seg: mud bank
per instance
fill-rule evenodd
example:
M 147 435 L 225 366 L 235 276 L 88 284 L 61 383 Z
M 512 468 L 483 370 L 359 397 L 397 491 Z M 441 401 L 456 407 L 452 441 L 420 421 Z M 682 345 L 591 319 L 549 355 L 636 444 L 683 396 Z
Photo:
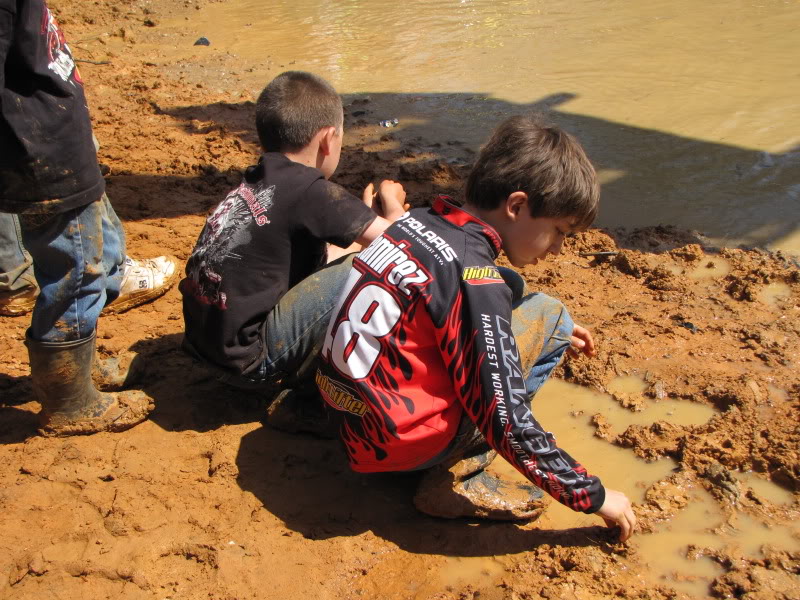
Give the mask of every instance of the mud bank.
M 790 259 L 757 250 L 708 248 L 700 234 L 663 227 L 635 231 L 595 229 L 570 239 L 563 254 L 523 273 L 530 286 L 563 299 L 576 320 L 595 332 L 598 358 L 565 362 L 556 374 L 564 380 L 610 394 L 619 405 L 635 412 L 664 399 L 708 406 L 714 415 L 701 425 L 681 425 L 666 419 L 619 429 L 601 413 L 591 416 L 595 435 L 646 460 L 670 458 L 676 467 L 647 487 L 636 509 L 641 529 L 628 545 L 617 544 L 598 519 L 566 530 L 546 522 L 517 525 L 435 520 L 418 514 L 410 503 L 416 477 L 363 477 L 350 472 L 336 442 L 280 433 L 261 425 L 261 402 L 223 387 L 179 350 L 183 319 L 177 290 L 146 306 L 100 320 L 98 346 L 105 354 L 134 349 L 148 358 L 145 389 L 157 406 L 149 422 L 123 434 L 49 440 L 36 436 L 37 403 L 32 401 L 24 339 L 28 318 L 0 318 L 0 597 L 7 598 L 370 598 L 449 599 L 620 598 L 666 599 L 702 595 L 764 599 L 796 597 L 800 568 L 796 523 L 800 517 L 799 411 L 800 271 Z M 112 200 L 125 225 L 132 257 L 169 253 L 186 259 L 205 218 L 256 155 L 252 97 L 238 86 L 235 56 L 176 63 L 157 49 L 160 20 L 202 7 L 203 2 L 61 2 L 51 2 L 78 58 L 111 64 L 80 63 Z M 336 180 L 353 191 L 387 176 L 405 183 L 412 203 L 422 205 L 438 193 L 458 195 L 473 152 L 463 140 L 411 137 L 378 127 L 379 99 L 352 96 L 346 100 L 347 146 Z M 749 520 L 772 532 L 788 531 L 790 543 L 756 549 L 707 543 L 704 536 L 686 540 L 685 556 L 715 565 L 712 573 L 658 579 L 644 541 L 690 510 L 699 493 L 707 494 L 719 517 L 706 531 L 714 537 Z M 613 386 L 620 376 L 636 376 L 643 384 L 633 393 Z M 777 485 L 785 497 L 740 479 L 747 471 L 755 481 Z

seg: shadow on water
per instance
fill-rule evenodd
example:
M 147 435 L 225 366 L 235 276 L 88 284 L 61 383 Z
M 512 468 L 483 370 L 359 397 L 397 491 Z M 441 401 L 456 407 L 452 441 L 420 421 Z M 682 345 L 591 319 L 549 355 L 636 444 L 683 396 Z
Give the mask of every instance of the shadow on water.
M 800 230 L 800 146 L 780 155 L 695 139 L 566 111 L 575 94 L 565 93 L 549 96 L 530 103 L 516 104 L 478 94 L 403 94 L 377 93 L 344 96 L 347 134 L 346 142 L 353 143 L 359 130 L 368 132 L 375 141 L 383 134 L 397 147 L 397 158 L 408 148 L 452 160 L 454 154 L 468 163 L 492 128 L 508 115 L 538 111 L 580 138 L 604 182 L 599 226 L 633 228 L 666 224 L 697 231 L 711 240 L 710 245 L 767 246 L 784 242 Z M 202 136 L 214 125 L 248 143 L 257 143 L 253 129 L 254 103 L 246 102 L 155 109 L 184 123 L 185 131 Z M 193 209 L 189 206 L 165 205 L 166 216 L 175 216 L 176 211 L 204 212 L 224 195 L 225 186 L 237 180 L 234 173 L 218 173 L 211 158 L 198 180 L 181 183 L 208 191 L 209 180 L 217 186 L 220 196 Z M 395 160 L 385 152 L 371 152 L 380 156 L 375 165 L 375 178 L 392 177 L 404 182 Z M 363 156 L 360 145 L 347 148 L 343 164 L 335 177 L 346 175 L 348 164 L 356 164 Z M 400 126 L 389 130 L 376 127 L 377 121 L 389 117 L 399 117 Z
M 567 530 L 522 529 L 515 524 L 483 521 L 433 519 L 418 512 L 413 506 L 412 498 L 418 478 L 415 474 L 387 474 L 361 475 L 351 471 L 339 442 L 283 433 L 262 426 L 242 438 L 236 461 L 239 472 L 238 481 L 242 489 L 252 492 L 268 511 L 284 521 L 286 527 L 312 540 L 356 535 L 369 531 L 409 552 L 464 556 L 485 556 L 523 552 L 544 544 L 564 546 L 605 546 L 612 538 L 605 527 L 586 527 Z

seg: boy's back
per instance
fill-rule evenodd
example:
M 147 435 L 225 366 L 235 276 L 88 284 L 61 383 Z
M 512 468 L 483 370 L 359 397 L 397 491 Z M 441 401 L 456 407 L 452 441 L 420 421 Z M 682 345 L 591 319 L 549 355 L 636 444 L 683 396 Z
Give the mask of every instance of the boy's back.
M 340 431 L 354 470 L 365 472 L 415 470 L 444 452 L 454 439 L 465 411 L 486 437 L 486 441 L 532 481 L 575 510 L 594 511 L 603 503 L 604 491 L 599 481 L 556 445 L 551 434 L 546 433 L 531 415 L 520 356 L 511 328 L 512 292 L 494 264 L 502 243 L 493 227 L 440 198 L 431 209 L 417 209 L 398 221 L 356 258 L 342 297 L 343 304 L 334 311 L 322 351 L 324 361 L 316 381 L 326 401 L 346 416 Z
M 215 364 L 242 374 L 265 358 L 264 331 L 265 317 L 288 290 L 324 263 L 326 242 L 348 246 L 375 217 L 362 202 L 337 185 L 327 181 L 320 170 L 295 162 L 278 152 L 264 153 L 258 164 L 248 169 L 243 183 L 229 194 L 208 218 L 186 267 L 187 277 L 179 285 L 183 294 L 186 339 L 194 352 Z
M 378 188 L 381 216 L 372 210 L 373 186 L 370 182 L 360 200 L 328 181 L 339 164 L 344 134 L 342 101 L 332 86 L 318 75 L 300 71 L 288 71 L 275 77 L 263 90 L 256 104 L 256 127 L 264 154 L 246 173 L 244 184 L 229 194 L 208 219 L 185 269 L 188 276 L 181 282 L 186 330 L 183 345 L 191 354 L 227 371 L 226 380 L 236 385 L 273 387 L 301 386 L 305 379 L 305 367 L 313 357 L 350 263 L 342 257 L 349 245 L 371 243 L 403 211 L 404 191 L 400 184 L 385 179 Z

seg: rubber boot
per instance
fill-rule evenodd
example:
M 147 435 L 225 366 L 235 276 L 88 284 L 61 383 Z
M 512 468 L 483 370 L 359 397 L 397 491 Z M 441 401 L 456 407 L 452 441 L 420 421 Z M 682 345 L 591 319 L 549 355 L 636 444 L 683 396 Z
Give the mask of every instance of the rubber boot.
M 92 372 L 92 378 L 95 385 L 100 391 L 119 391 L 140 383 L 144 379 L 145 371 L 145 360 L 143 356 L 135 352 L 123 352 L 116 356 L 104 357 L 96 355 Z
M 499 520 L 529 521 L 540 517 L 549 502 L 539 488 L 531 484 L 507 482 L 484 471 L 497 454 L 492 450 L 482 454 L 462 459 L 449 467 L 445 464 L 433 467 L 426 472 L 419 484 L 413 501 L 418 510 L 432 516 L 447 518 L 466 517 Z
M 42 407 L 40 415 L 40 434 L 46 436 L 85 435 L 104 431 L 117 432 L 128 429 L 144 421 L 153 407 L 151 399 L 140 391 L 105 393 L 97 390 L 92 381 L 92 369 L 95 357 L 95 334 L 86 339 L 68 342 L 43 342 L 32 340 L 27 333 L 25 344 L 28 348 L 33 389 Z

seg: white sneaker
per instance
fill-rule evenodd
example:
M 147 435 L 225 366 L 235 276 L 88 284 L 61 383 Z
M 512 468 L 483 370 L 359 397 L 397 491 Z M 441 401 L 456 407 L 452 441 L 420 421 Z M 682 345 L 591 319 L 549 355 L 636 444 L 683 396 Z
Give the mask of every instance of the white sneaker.
M 164 294 L 173 286 L 179 275 L 179 260 L 173 256 L 160 256 L 153 259 L 135 260 L 126 256 L 123 268 L 123 278 L 119 297 L 103 309 L 102 314 L 117 314 L 123 312 L 159 297 Z

